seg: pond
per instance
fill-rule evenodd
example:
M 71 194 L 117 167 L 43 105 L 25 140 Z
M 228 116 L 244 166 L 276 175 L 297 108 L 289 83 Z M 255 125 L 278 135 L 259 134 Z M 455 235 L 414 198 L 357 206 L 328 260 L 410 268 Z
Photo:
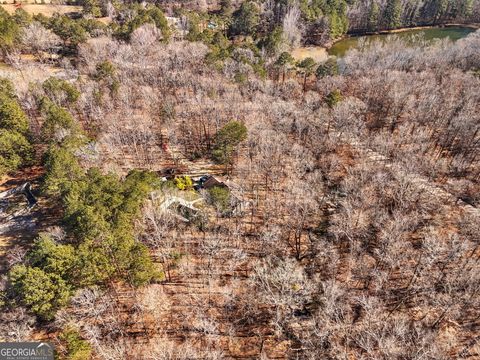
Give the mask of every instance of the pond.
M 343 58 L 347 51 L 358 46 L 360 39 L 368 39 L 368 41 L 383 40 L 388 36 L 394 35 L 400 38 L 409 38 L 415 35 L 420 35 L 426 40 L 432 41 L 438 39 L 449 38 L 454 41 L 465 37 L 477 29 L 466 27 L 439 27 L 435 28 L 414 29 L 393 33 L 373 35 L 365 35 L 346 38 L 337 42 L 328 50 L 328 54 Z

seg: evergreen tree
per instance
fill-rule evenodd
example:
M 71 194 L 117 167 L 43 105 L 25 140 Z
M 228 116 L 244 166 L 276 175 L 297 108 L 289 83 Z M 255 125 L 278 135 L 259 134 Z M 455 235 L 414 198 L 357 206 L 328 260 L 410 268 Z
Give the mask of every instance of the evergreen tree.
M 71 277 L 76 261 L 74 247 L 71 245 L 67 245 L 57 244 L 51 237 L 46 234 L 40 234 L 36 240 L 33 248 L 29 255 L 29 261 L 33 266 L 38 267 L 48 273 L 53 273 L 58 275 L 67 281 Z
M 282 43 L 283 39 L 283 31 L 282 27 L 277 27 L 269 32 L 267 36 L 262 39 L 258 44 L 258 48 L 264 49 L 268 56 L 273 56 L 278 53 L 278 49 L 279 49 Z
M 308 77 L 312 75 L 315 72 L 316 64 L 313 58 L 309 57 L 306 58 L 297 64 L 297 68 L 298 68 L 300 72 L 304 74 L 303 89 L 304 93 L 306 90 L 306 85 Z
M 108 249 L 104 244 L 87 239 L 80 244 L 78 246 L 76 250 L 76 267 L 78 270 L 74 275 L 72 279 L 73 283 L 78 287 L 85 287 L 105 283 L 114 276 L 115 268 L 113 264 L 111 263 Z
M 275 63 L 275 64 L 278 68 L 282 70 L 282 82 L 286 81 L 285 80 L 285 75 L 287 67 L 293 64 L 295 60 L 294 59 L 289 52 L 282 52 Z
M 128 40 L 133 31 L 145 24 L 150 23 L 155 25 L 160 31 L 163 37 L 163 39 L 168 40 L 171 34 L 170 28 L 167 20 L 162 10 L 158 7 L 153 5 L 146 8 L 143 8 L 137 5 L 132 5 L 130 9 L 133 15 L 129 20 L 121 24 L 113 24 L 113 28 L 116 36 L 124 40 Z
M 472 16 L 474 7 L 474 0 L 463 0 L 465 1 L 461 1 L 458 3 L 455 2 L 455 5 L 457 5 L 459 9 L 459 15 L 465 18 L 470 18 L 468 17 Z
M 385 24 L 386 28 L 391 29 L 397 28 L 402 26 L 402 7 L 401 0 L 387 0 L 387 2 L 384 14 Z
M 6 10 L 0 7 L 0 49 L 5 50 L 12 48 L 19 39 L 20 35 L 20 27 L 14 20 L 6 11 Z
M 12 16 L 14 22 L 20 27 L 24 27 L 29 25 L 32 21 L 32 16 L 23 9 L 21 8 L 17 8 Z
M 232 1 L 230 0 L 221 0 L 220 3 L 220 11 L 221 15 L 228 18 L 229 17 L 232 15 L 233 11 Z
M 79 180 L 84 176 L 83 171 L 72 151 L 64 146 L 52 146 L 49 149 L 45 156 L 44 166 L 46 171 L 42 187 L 45 192 L 49 195 L 57 196 L 67 194 L 72 186 L 75 186 Z
M 133 286 L 141 286 L 147 284 L 153 280 L 159 280 L 163 279 L 163 274 L 155 269 L 147 247 L 143 244 L 136 242 L 131 248 L 129 252 L 131 258 L 130 263 L 128 270 L 130 280 Z
M 325 100 L 327 104 L 330 108 L 332 108 L 341 101 L 342 101 L 343 98 L 341 93 L 338 89 L 332 91 L 326 96 Z
M 55 139 L 57 132 L 63 130 L 67 130 L 68 134 L 72 135 L 77 133 L 79 129 L 71 114 L 64 108 L 55 104 L 48 99 L 44 99 L 42 106 L 44 110 L 45 117 L 44 122 L 42 126 L 42 133 L 44 137 L 47 141 Z
M 0 77 L 0 175 L 13 171 L 25 164 L 28 164 L 33 158 L 33 148 L 29 140 L 29 125 L 28 118 L 19 104 L 15 95 L 15 91 L 11 81 Z
M 60 106 L 64 106 L 72 104 L 78 101 L 80 94 L 79 90 L 75 86 L 68 82 L 64 80 L 60 79 L 56 77 L 51 77 L 42 84 L 42 87 L 49 98 L 51 100 L 56 104 Z
M 247 130 L 244 124 L 237 121 L 231 121 L 228 123 L 218 131 L 215 137 L 215 143 L 214 148 L 212 152 L 212 156 L 215 161 L 221 164 L 229 164 L 232 162 L 235 149 L 242 141 L 246 139 L 247 135 Z
M 33 149 L 30 143 L 24 136 L 17 132 L 4 129 L 0 129 L 0 175 L 8 173 L 17 169 L 24 164 L 28 164 L 33 158 Z
M 65 359 L 70 360 L 83 360 L 90 359 L 92 354 L 92 350 L 91 346 L 87 341 L 82 339 L 79 333 L 74 327 L 68 327 L 63 330 L 59 337 L 62 342 L 66 344 L 66 355 Z
M 65 15 L 55 14 L 45 25 L 50 29 L 63 40 L 65 44 L 73 50 L 75 50 L 78 44 L 85 42 L 88 38 L 88 33 L 84 27 L 82 27 L 81 23 L 72 19 Z
M 337 75 L 339 71 L 337 62 L 335 58 L 330 58 L 324 63 L 319 65 L 316 71 L 316 74 L 317 78 L 322 78 L 328 76 L 332 76 Z
M 367 28 L 369 31 L 373 31 L 377 30 L 378 26 L 378 22 L 380 13 L 380 9 L 376 1 L 372 0 L 369 11 L 368 15 L 367 24 Z
M 228 189 L 224 187 L 215 186 L 208 190 L 209 202 L 214 205 L 217 211 L 222 214 L 228 213 L 231 209 L 231 198 L 230 193 Z
M 259 25 L 260 17 L 260 11 L 257 5 L 252 1 L 243 2 L 239 9 L 233 13 L 233 20 L 229 30 L 230 30 L 231 35 L 252 35 L 256 33 L 257 26 Z
M 83 9 L 85 14 L 88 14 L 94 17 L 101 17 L 102 13 L 100 5 L 98 1 L 96 0 L 84 0 L 83 3 Z
M 14 131 L 18 133 L 23 135 L 27 135 L 29 131 L 29 124 L 28 119 L 26 115 L 15 98 L 9 96 L 5 94 L 0 94 L 0 127 L 8 130 L 9 131 Z
M 34 313 L 44 320 L 52 320 L 57 309 L 67 305 L 70 298 L 70 288 L 66 283 L 59 275 L 45 272 L 39 268 L 22 265 L 15 265 L 9 273 L 9 281 L 15 292 L 19 297 L 22 304 L 26 306 Z

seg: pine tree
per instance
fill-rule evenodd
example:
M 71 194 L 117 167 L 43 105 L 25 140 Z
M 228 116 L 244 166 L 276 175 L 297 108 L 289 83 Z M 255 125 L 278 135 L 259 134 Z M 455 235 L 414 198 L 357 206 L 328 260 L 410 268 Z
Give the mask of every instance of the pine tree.
M 34 313 L 44 320 L 51 320 L 58 309 L 66 305 L 70 298 L 70 288 L 60 276 L 55 274 L 45 272 L 39 268 L 22 265 L 15 265 L 9 273 L 9 281 L 16 293 L 19 297 L 22 304 L 28 307 Z
M 388 0 L 387 3 L 384 14 L 385 22 L 386 24 L 386 28 L 391 29 L 401 27 L 402 23 L 401 21 L 402 19 L 402 7 L 401 0 Z
M 7 50 L 15 46 L 16 42 L 20 36 L 20 28 L 11 16 L 7 12 L 7 11 L 0 7 L 0 49 Z
M 24 164 L 28 163 L 32 160 L 33 152 L 32 146 L 25 137 L 17 132 L 0 128 L 0 176 L 15 170 Z
M 239 9 L 233 13 L 233 21 L 230 28 L 230 33 L 233 35 L 250 35 L 255 33 L 260 21 L 260 11 L 257 5 L 252 1 L 246 1 L 248 2 L 243 2 Z
M 313 58 L 309 57 L 307 57 L 299 63 L 298 64 L 297 66 L 300 72 L 304 74 L 303 89 L 305 93 L 306 89 L 307 78 L 315 72 L 316 68 L 316 64 Z
M 29 141 L 30 135 L 28 118 L 23 110 L 20 106 L 16 97 L 13 85 L 9 80 L 0 77 L 0 175 L 13 171 L 31 161 L 33 157 L 33 148 Z
M 215 137 L 215 143 L 214 148 L 212 152 L 212 156 L 215 161 L 221 164 L 230 164 L 233 159 L 233 155 L 237 146 L 247 137 L 247 130 L 244 124 L 237 121 L 232 121 L 228 123 L 218 131 Z
M 367 21 L 367 27 L 369 31 L 373 31 L 377 30 L 379 17 L 380 11 L 379 7 L 375 0 L 373 0 L 371 3 Z
M 330 58 L 324 63 L 319 65 L 316 71 L 316 74 L 317 78 L 322 78 L 328 76 L 333 76 L 338 74 L 339 70 L 339 68 L 337 62 L 335 58 Z
M 285 80 L 285 76 L 286 70 L 288 66 L 294 63 L 294 59 L 289 52 L 282 52 L 275 63 L 275 64 L 278 68 L 282 70 L 282 82 L 286 81 Z
M 56 274 L 67 280 L 69 279 L 76 262 L 75 255 L 75 251 L 72 245 L 57 244 L 48 234 L 40 234 L 36 240 L 33 248 L 29 255 L 29 260 L 32 265 L 38 267 L 47 272 Z
M 458 4 L 459 8 L 460 15 L 466 18 L 470 17 L 472 15 L 474 7 L 474 0 L 466 0 L 462 1 Z

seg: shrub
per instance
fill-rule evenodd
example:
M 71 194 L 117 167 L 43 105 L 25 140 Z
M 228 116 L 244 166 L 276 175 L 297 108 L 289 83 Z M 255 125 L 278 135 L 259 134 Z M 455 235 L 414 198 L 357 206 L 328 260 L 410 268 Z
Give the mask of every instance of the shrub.
M 90 358 L 92 354 L 92 349 L 90 345 L 87 341 L 82 339 L 78 331 L 72 327 L 68 327 L 61 333 L 59 337 L 61 341 L 65 342 L 66 346 L 66 354 L 65 358 L 69 360 L 86 360 Z
M 188 176 L 180 176 L 182 177 L 177 177 L 174 179 L 175 185 L 179 190 L 187 190 L 192 188 L 193 184 L 193 183 L 192 179 Z
M 54 140 L 56 136 L 57 131 L 62 130 L 67 130 L 68 134 L 71 135 L 77 133 L 79 129 L 72 116 L 66 109 L 62 107 L 55 104 L 48 99 L 44 99 L 42 105 L 44 112 L 45 119 L 42 128 L 42 133 L 46 141 L 47 140 Z
M 343 100 L 341 99 L 343 98 L 341 92 L 338 90 L 334 90 L 327 95 L 325 100 L 327 104 L 330 108 L 332 108 L 338 103 Z
M 215 186 L 208 190 L 209 202 L 214 205 L 218 212 L 223 213 L 221 214 L 228 213 L 231 209 L 231 200 L 230 193 L 228 189 L 224 187 Z
M 80 92 L 75 86 L 64 80 L 55 77 L 51 77 L 43 83 L 43 88 L 50 99 L 54 101 L 59 105 L 71 104 L 77 102 L 80 96 Z

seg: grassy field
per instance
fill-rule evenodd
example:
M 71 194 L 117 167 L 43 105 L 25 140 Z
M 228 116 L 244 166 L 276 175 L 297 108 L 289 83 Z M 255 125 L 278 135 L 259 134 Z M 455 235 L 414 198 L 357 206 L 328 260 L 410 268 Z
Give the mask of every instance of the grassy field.
M 20 7 L 28 13 L 34 15 L 38 14 L 42 14 L 46 16 L 51 16 L 55 13 L 66 14 L 64 13 L 78 12 L 82 12 L 82 6 L 66 5 L 40 4 L 25 4 Z M 8 13 L 14 13 L 17 8 L 14 4 L 0 4 Z

